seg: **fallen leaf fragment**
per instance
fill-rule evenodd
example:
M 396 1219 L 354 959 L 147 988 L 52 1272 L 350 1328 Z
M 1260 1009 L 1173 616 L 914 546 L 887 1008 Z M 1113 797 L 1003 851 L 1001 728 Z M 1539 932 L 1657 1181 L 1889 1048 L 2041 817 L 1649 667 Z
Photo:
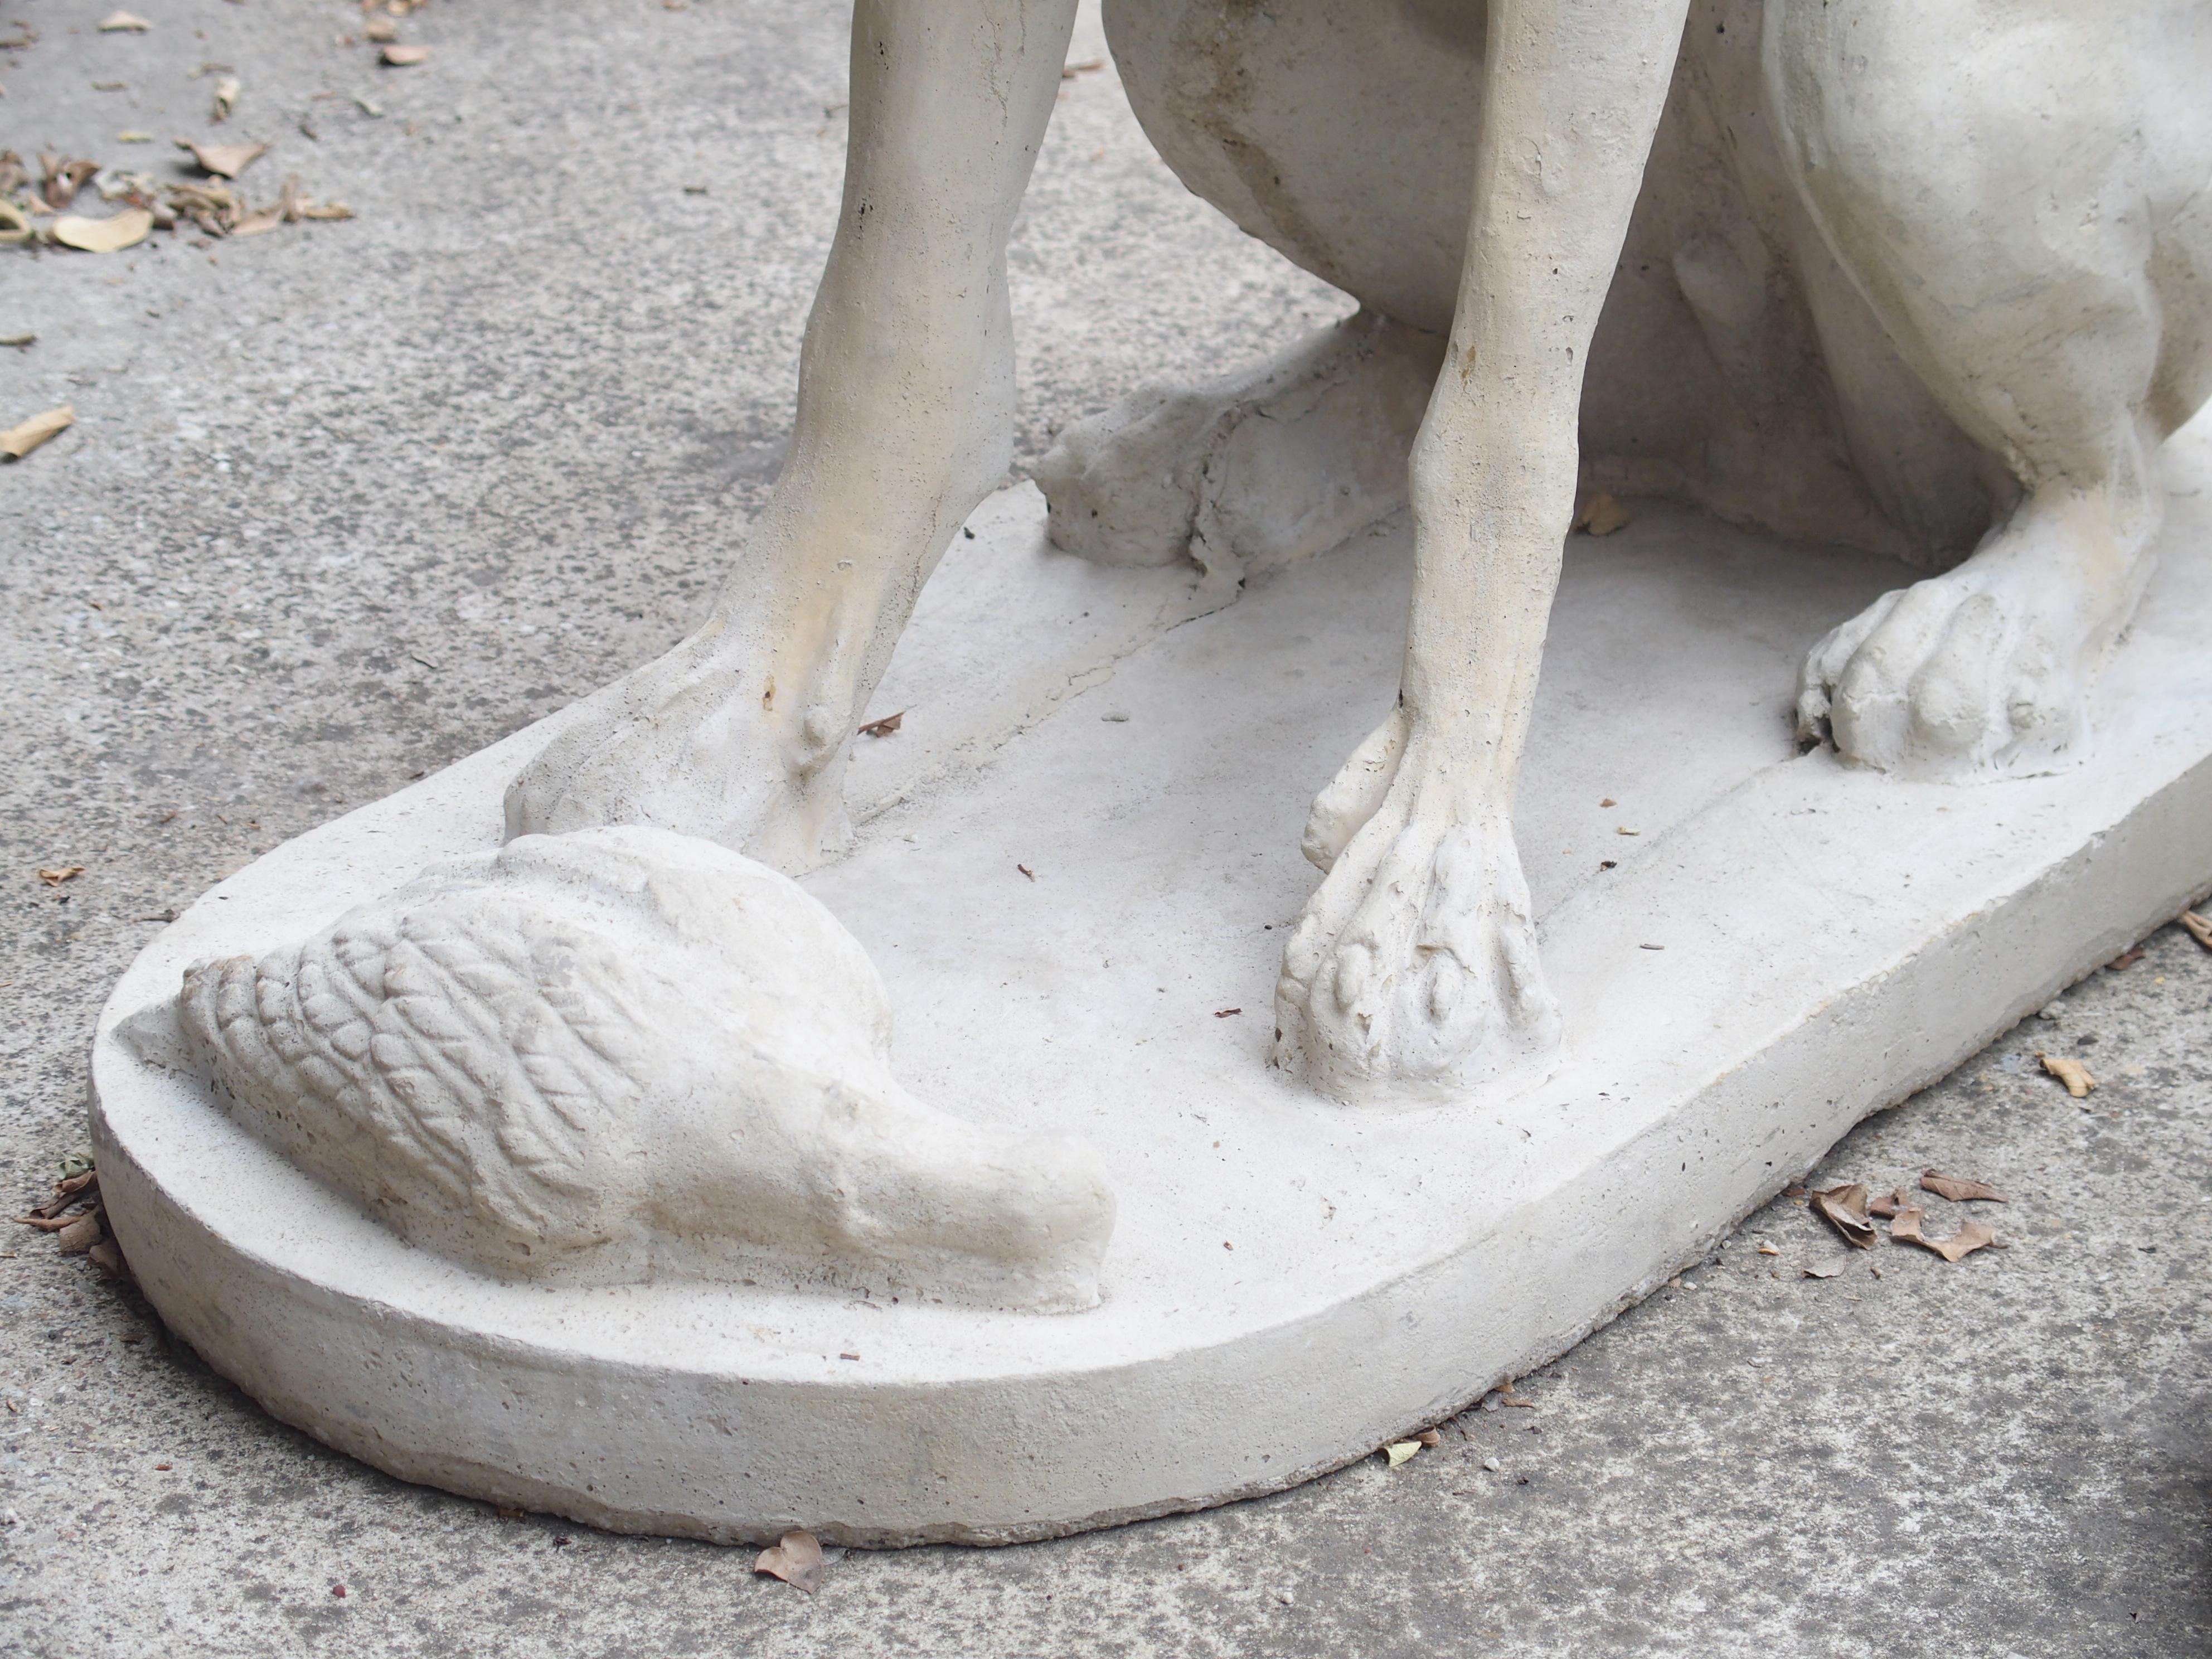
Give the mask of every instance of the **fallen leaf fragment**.
M 88 1191 L 97 1180 L 96 1172 L 87 1170 L 55 1183 L 53 1197 L 42 1205 L 34 1207 L 32 1213 L 39 1218 L 52 1218 L 74 1204 L 90 1201 L 97 1196 L 96 1190 Z
M 41 179 L 40 194 L 47 208 L 58 212 L 69 209 L 82 189 L 99 173 L 100 164 L 91 158 L 40 155 Z
M 1419 1431 L 1414 1437 L 1422 1446 L 1433 1449 L 1440 1445 L 1442 1437 L 1439 1431 L 1432 1428 Z
M 1948 1177 L 1931 1169 L 1923 1171 L 1919 1182 L 1922 1188 L 1954 1202 L 1985 1201 L 2008 1202 L 2004 1195 L 1985 1183 L 1975 1180 Z
M 257 210 L 240 219 L 229 233 L 233 238 L 247 237 L 264 233 L 276 228 L 285 221 L 285 216 L 281 208 L 273 207 Z
M 1869 1190 L 1862 1183 L 1849 1183 L 1811 1194 L 1811 1206 L 1833 1226 L 1847 1242 L 1858 1248 L 1871 1248 L 1878 1236 L 1868 1212 Z
M 0 246 L 25 246 L 34 240 L 35 234 L 30 217 L 14 203 L 0 196 Z
M 362 37 L 371 44 L 384 44 L 394 42 L 398 38 L 398 25 L 396 20 L 386 16 L 371 16 L 365 20 L 362 28 Z
M 1213 1017 L 1218 1019 L 1241 1015 L 1243 1012 L 1242 1006 L 1234 1006 L 1215 1011 Z
M 1801 1276 L 1807 1279 L 1827 1279 L 1839 1275 L 1841 1269 L 1838 1267 L 1805 1266 L 1801 1268 Z
M 58 885 L 84 872 L 85 866 L 71 866 L 39 868 L 36 872 L 40 879 L 50 885 Z
M 85 1254 L 104 1237 L 100 1212 L 96 1210 L 72 1220 L 55 1234 L 60 1252 L 64 1255 Z
M 902 711 L 862 725 L 858 728 L 860 734 L 878 738 L 889 736 L 901 729 L 905 711 Z
M 234 179 L 269 149 L 265 143 L 228 145 L 204 145 L 180 138 L 174 141 L 177 147 L 191 153 L 198 165 L 207 173 Z
M 2191 909 L 2184 912 L 2179 919 L 2182 926 L 2200 945 L 2212 951 L 2212 920 Z
M 1902 1210 L 1912 1206 L 1911 1200 L 1905 1188 L 1899 1188 L 1887 1195 L 1871 1200 L 1868 1206 L 1869 1214 L 1875 1217 L 1893 1218 Z
M 0 453 L 19 460 L 73 424 L 75 420 L 73 406 L 64 405 L 41 413 L 0 434 Z
M 99 23 L 98 32 L 124 32 L 143 33 L 154 27 L 149 21 L 119 9 Z
M 1893 1241 L 1918 1244 L 1953 1263 L 1977 1250 L 1996 1243 L 1996 1231 L 1983 1224 L 1972 1222 L 1964 1224 L 1957 1234 L 1941 1239 L 1929 1237 L 1922 1230 L 1923 1212 L 1916 1208 L 1901 1211 L 1890 1224 Z
M 2116 971 L 2124 971 L 2142 959 L 2146 953 L 2141 945 L 2130 948 L 2106 964 L 2108 970 Z
M 1608 492 L 1598 492 L 1587 501 L 1574 519 L 1571 528 L 1583 530 L 1593 537 L 1602 537 L 1624 527 L 1632 521 L 1631 516 Z
M 50 1217 L 35 1212 L 31 1214 L 10 1218 L 13 1222 L 47 1232 L 58 1232 L 84 1218 L 81 1216 Z
M 226 76 L 218 81 L 214 94 L 210 116 L 211 122 L 219 124 L 226 120 L 233 112 L 242 92 L 242 84 L 236 76 Z
M 825 1567 L 824 1553 L 817 1538 L 801 1528 L 786 1532 L 776 1544 L 759 1553 L 753 1566 L 755 1573 L 775 1577 L 811 1595 L 820 1587 Z
M 2077 1099 L 2086 1097 L 2096 1085 L 2094 1079 L 2082 1063 L 2070 1058 L 2039 1053 L 2038 1058 L 2046 1071 L 2063 1084 L 2070 1096 Z
M 396 67 L 415 66 L 427 62 L 430 55 L 428 47 L 418 45 L 386 44 L 382 48 L 379 57 L 385 64 Z
M 70 214 L 57 219 L 49 232 L 53 240 L 65 246 L 94 253 L 115 252 L 142 242 L 154 227 L 154 215 L 145 209 L 131 208 L 106 218 L 95 219 Z
M 1422 1448 L 1419 1440 L 1403 1440 L 1388 1443 L 1383 1449 L 1389 1468 L 1395 1468 L 1413 1457 Z

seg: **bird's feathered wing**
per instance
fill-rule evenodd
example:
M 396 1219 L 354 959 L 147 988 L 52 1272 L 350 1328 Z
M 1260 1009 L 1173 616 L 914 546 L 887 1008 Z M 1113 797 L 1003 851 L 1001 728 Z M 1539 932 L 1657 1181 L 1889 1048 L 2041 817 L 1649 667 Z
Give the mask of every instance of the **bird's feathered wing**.
M 591 1165 L 623 1136 L 642 1036 L 634 994 L 620 982 L 619 964 L 578 915 L 509 889 L 441 884 L 433 876 L 349 915 L 302 944 L 255 958 L 234 956 L 188 969 L 179 1009 L 185 1033 L 216 1079 L 311 1169 L 371 1199 L 469 1212 L 518 1243 L 562 1248 L 588 1242 L 599 1226 Z

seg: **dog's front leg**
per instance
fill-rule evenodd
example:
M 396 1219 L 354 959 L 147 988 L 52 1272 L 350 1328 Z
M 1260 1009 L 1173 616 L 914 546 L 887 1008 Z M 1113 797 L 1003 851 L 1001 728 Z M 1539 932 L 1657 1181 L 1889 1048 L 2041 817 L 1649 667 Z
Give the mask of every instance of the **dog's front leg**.
M 1450 345 L 1413 451 L 1415 580 L 1399 706 L 1316 803 L 1306 850 L 1329 872 L 1291 939 L 1278 991 L 1278 1059 L 1342 1099 L 1542 1074 L 1559 1042 L 1559 1013 L 1541 977 L 1528 894 L 1510 832 L 1511 808 L 1577 471 L 1577 416 L 1589 342 L 1619 256 L 1679 46 L 1687 0 L 1492 0 L 1473 212 Z
M 1054 105 L 1078 0 L 859 0 L 853 26 L 850 144 L 841 219 L 802 346 L 797 422 L 787 463 L 708 621 L 671 652 L 598 694 L 507 792 L 507 832 L 559 831 L 611 822 L 647 822 L 712 838 L 793 871 L 810 866 L 842 833 L 841 781 L 850 735 L 927 577 L 965 518 L 1003 476 L 1012 453 L 1013 364 L 1004 259 L 1006 238 Z

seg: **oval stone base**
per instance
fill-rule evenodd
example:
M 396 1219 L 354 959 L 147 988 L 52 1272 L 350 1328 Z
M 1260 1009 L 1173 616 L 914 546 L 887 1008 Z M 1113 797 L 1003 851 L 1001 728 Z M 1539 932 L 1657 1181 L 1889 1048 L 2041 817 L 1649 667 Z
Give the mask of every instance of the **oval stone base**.
M 1568 1036 L 1559 1073 L 1519 1097 L 1358 1110 L 1320 1100 L 1267 1065 L 1279 946 L 1316 878 L 1297 852 L 1306 804 L 1393 698 L 1410 560 L 1403 533 L 1371 536 L 1221 603 L 1174 571 L 1097 570 L 1042 548 L 1033 490 L 989 503 L 933 584 L 872 713 L 905 712 L 896 736 L 860 739 L 848 796 L 863 823 L 852 854 L 807 880 L 883 969 L 897 1015 L 897 1070 L 924 1099 L 974 1118 L 1077 1133 L 1107 1158 L 1121 1208 L 1097 1310 L 1048 1317 L 682 1282 L 584 1289 L 503 1285 L 407 1247 L 268 1151 L 161 1050 L 118 1029 L 173 994 L 189 962 L 292 940 L 447 855 L 497 840 L 502 788 L 562 715 L 273 851 L 196 903 L 137 959 L 104 1012 L 93 1055 L 95 1146 L 112 1224 L 147 1294 L 177 1332 L 280 1419 L 401 1478 L 619 1529 L 754 1542 L 797 1524 L 848 1545 L 1033 1539 L 1278 1489 L 1363 1455 L 1554 1355 L 1658 1284 L 1816 1160 L 1853 1122 L 1924 1085 L 2212 886 L 2212 580 L 2203 494 L 2176 498 L 2160 574 L 2096 696 L 2094 747 L 2068 771 L 1972 787 L 1905 783 L 1796 750 L 1788 719 L 1798 659 L 1825 631 L 1911 572 L 1772 542 L 1654 503 L 1604 542 L 1571 542 L 1516 825 Z M 2209 469 L 2193 436 L 2168 457 L 2197 485 Z

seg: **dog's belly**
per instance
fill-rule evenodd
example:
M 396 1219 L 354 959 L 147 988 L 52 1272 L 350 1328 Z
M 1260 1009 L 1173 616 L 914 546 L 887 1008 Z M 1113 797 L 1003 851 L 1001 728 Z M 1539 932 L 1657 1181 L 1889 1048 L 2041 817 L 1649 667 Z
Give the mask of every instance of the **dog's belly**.
M 1598 483 L 1688 499 L 1739 521 L 1911 556 L 1964 550 L 1988 520 L 1978 456 L 1899 362 L 1806 218 L 1771 136 L 1759 65 L 1762 0 L 1698 0 L 1616 279 L 1594 342 L 1582 410 L 1585 464 Z M 1432 331 L 1450 326 L 1471 194 L 1486 6 L 1476 0 L 1106 0 L 1106 28 L 1133 109 L 1158 151 L 1187 185 L 1248 232 L 1372 308 Z M 1924 431 L 1926 506 L 1902 530 L 1894 502 L 1878 502 L 1853 465 L 1821 347 L 1845 335 L 1857 367 L 1869 359 L 1888 421 Z M 1817 329 L 1808 285 L 1826 283 Z

